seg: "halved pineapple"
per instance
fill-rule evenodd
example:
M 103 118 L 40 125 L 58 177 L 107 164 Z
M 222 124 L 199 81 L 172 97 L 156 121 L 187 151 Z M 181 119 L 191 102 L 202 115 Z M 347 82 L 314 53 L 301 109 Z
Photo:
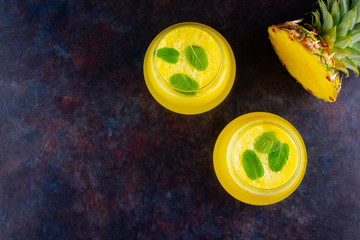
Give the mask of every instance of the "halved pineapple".
M 308 31 L 300 26 L 298 26 L 296 22 L 288 22 L 282 25 L 274 25 L 268 28 L 269 38 L 277 55 L 284 66 L 295 79 L 302 84 L 305 89 L 313 95 L 326 101 L 332 102 L 336 100 L 337 95 L 341 88 L 341 83 L 338 72 L 333 68 L 335 64 L 331 55 L 327 54 L 326 47 L 322 45 L 321 40 L 317 39 L 315 34 Z
M 318 0 L 320 11 L 313 12 L 313 18 L 312 25 L 307 24 L 308 30 L 298 24 L 300 20 L 294 21 L 268 27 L 269 37 L 274 49 L 283 64 L 294 78 L 303 85 L 304 88 L 315 96 L 329 102 L 334 102 L 341 88 L 341 81 L 338 70 L 343 72 L 349 75 L 347 68 L 354 71 L 355 75 L 359 75 L 357 68 L 360 64 L 360 0 L 354 0 L 350 2 L 349 0 L 327 0 L 325 5 L 323 0 Z

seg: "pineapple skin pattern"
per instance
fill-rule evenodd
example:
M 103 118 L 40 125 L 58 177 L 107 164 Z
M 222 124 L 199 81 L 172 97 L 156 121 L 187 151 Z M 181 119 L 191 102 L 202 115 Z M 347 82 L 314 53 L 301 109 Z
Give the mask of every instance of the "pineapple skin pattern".
M 348 69 L 352 70 L 357 77 L 359 74 L 357 68 L 360 64 L 360 0 L 351 1 L 347 0 L 330 0 L 326 1 L 318 0 L 318 5 L 319 9 L 312 13 L 312 24 L 305 24 L 306 28 L 300 25 L 301 20 L 292 21 L 281 24 L 273 25 L 268 28 L 269 38 L 275 51 L 283 65 L 287 68 L 288 72 L 309 92 L 318 98 L 328 102 L 332 102 L 336 101 L 342 82 L 338 71 L 342 71 L 349 77 Z

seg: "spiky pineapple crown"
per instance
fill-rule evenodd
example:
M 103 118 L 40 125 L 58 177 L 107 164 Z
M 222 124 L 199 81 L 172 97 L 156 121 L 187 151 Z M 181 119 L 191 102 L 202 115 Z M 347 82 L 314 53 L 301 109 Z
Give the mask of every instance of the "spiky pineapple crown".
M 360 64 L 360 0 L 352 0 L 350 5 L 350 0 L 327 0 L 325 5 L 324 0 L 319 0 L 318 3 L 320 9 L 312 13 L 313 17 L 312 24 L 326 44 L 328 44 L 331 49 L 331 53 L 333 53 L 336 65 L 336 69 L 349 75 L 347 68 L 351 70 L 358 76 L 360 74 L 357 68 Z

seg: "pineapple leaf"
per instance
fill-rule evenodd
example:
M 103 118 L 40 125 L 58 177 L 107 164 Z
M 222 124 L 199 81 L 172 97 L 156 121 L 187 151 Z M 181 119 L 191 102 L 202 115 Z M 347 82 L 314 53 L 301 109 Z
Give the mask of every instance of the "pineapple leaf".
M 331 49 L 332 47 L 333 49 L 336 38 L 336 26 L 335 26 L 329 30 L 326 34 L 323 39 L 324 40 L 326 44 L 330 46 Z
M 340 21 L 340 10 L 337 0 L 335 0 L 332 6 L 331 13 L 331 14 L 333 18 L 333 23 L 334 25 L 338 25 Z
M 353 58 L 355 59 L 351 59 L 353 63 L 357 66 L 360 66 L 360 58 Z
M 352 0 L 351 9 L 356 8 L 354 7 L 359 7 L 360 5 L 360 0 Z
M 355 43 L 352 47 L 354 49 L 358 51 L 360 51 L 360 42 Z
M 340 71 L 346 74 L 348 78 L 349 74 L 349 73 L 344 63 L 340 60 L 336 58 L 334 58 L 335 66 L 336 70 Z
M 352 48 L 348 47 L 344 50 L 346 50 L 350 52 L 350 54 L 346 57 L 348 58 L 352 60 L 352 59 L 356 58 L 360 58 L 360 52 Z
M 316 12 L 311 13 L 313 14 L 313 19 L 312 24 L 317 30 L 319 33 L 321 30 L 321 23 L 320 19 L 321 17 L 319 12 L 318 11 L 317 9 Z
M 328 34 L 333 42 L 335 42 L 336 38 L 336 31 L 337 27 L 335 26 L 332 28 L 331 28 L 327 34 Z
M 330 9 L 332 8 L 334 1 L 335 0 L 327 0 L 327 9 L 331 10 Z
M 357 34 L 356 32 L 356 34 L 352 36 L 352 39 L 349 45 L 351 47 L 360 40 L 360 29 Z
M 346 74 L 347 77 L 349 77 L 349 73 L 346 67 L 345 68 L 337 67 L 336 70 L 340 71 Z
M 334 47 L 332 50 L 333 53 L 335 53 L 335 58 L 339 59 L 340 60 L 344 58 L 350 54 L 350 52 L 344 49 Z
M 355 8 L 357 9 L 356 12 L 356 18 L 355 23 L 359 23 L 360 21 L 360 0 L 352 0 L 351 3 L 351 9 Z
M 351 70 L 355 73 L 356 77 L 359 75 L 359 71 L 358 71 L 356 66 L 349 58 L 346 58 L 342 59 L 342 62 L 345 64 L 346 68 L 350 69 Z
M 322 18 L 325 25 L 326 22 L 328 13 L 326 5 L 323 1 L 324 0 L 319 0 L 318 2 L 322 16 Z
M 357 8 L 356 6 L 357 12 L 356 17 L 357 15 L 355 22 L 355 23 L 359 23 L 360 21 L 360 6 L 358 6 Z
M 336 58 L 334 58 L 335 66 L 337 67 L 346 68 L 345 64 L 340 60 Z
M 359 23 L 360 21 L 360 0 L 352 0 L 351 9 L 356 8 L 357 8 L 357 14 L 356 21 L 354 22 Z
M 332 41 L 330 36 L 329 35 L 325 35 L 323 38 L 324 42 L 328 45 L 329 45 L 330 48 L 333 48 L 334 46 L 334 42 Z
M 344 49 L 348 46 L 351 41 L 352 37 L 350 36 L 342 36 L 344 37 L 339 37 L 337 38 L 335 43 L 335 47 Z
M 345 15 L 348 11 L 348 5 L 349 5 L 347 0 L 339 0 L 340 9 L 341 17 Z
M 324 19 L 324 23 L 322 27 L 322 32 L 326 32 L 330 30 L 333 26 L 333 19 L 330 13 L 328 12 L 326 12 L 326 18 Z
M 345 14 L 342 18 L 341 22 L 342 22 L 348 19 L 350 20 L 349 26 L 349 30 L 352 30 L 355 24 L 356 16 L 357 9 L 355 8 L 353 9 L 352 9 Z
M 348 32 L 350 20 L 348 19 L 346 20 L 341 22 L 338 26 L 337 33 L 337 37 L 344 36 L 346 36 L 347 32 Z
M 325 35 L 323 38 L 323 41 L 328 45 L 329 45 L 330 48 L 333 48 L 334 44 L 334 43 L 329 35 Z
M 349 33 L 347 34 L 352 36 L 356 34 L 360 31 L 360 23 L 356 23 L 358 24 L 355 24 L 352 30 L 348 32 Z

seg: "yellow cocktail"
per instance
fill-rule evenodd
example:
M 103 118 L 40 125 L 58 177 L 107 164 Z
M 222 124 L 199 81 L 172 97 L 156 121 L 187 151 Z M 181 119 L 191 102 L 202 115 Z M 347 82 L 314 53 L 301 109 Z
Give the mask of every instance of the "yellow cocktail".
M 214 151 L 214 166 L 217 177 L 224 188 L 233 196 L 243 202 L 255 205 L 265 205 L 277 202 L 285 198 L 293 192 L 300 183 L 304 175 L 306 167 L 306 151 L 304 143 L 300 135 L 292 125 L 281 117 L 268 113 L 254 113 L 246 114 L 234 120 L 224 128 L 216 143 Z
M 178 113 L 187 114 L 197 114 L 210 110 L 219 104 L 228 94 L 233 84 L 235 76 L 235 61 L 233 53 L 227 41 L 215 30 L 205 25 L 197 23 L 181 23 L 170 27 L 161 32 L 151 43 L 146 53 L 144 63 L 144 75 L 147 86 L 150 92 L 159 103 L 170 110 Z
M 238 137 L 240 138 L 235 138 L 230 144 L 234 146 L 232 156 L 230 159 L 229 165 L 231 165 L 230 171 L 234 179 L 238 181 L 242 180 L 254 187 L 262 189 L 273 189 L 281 186 L 288 182 L 295 173 L 299 156 L 297 148 L 295 143 L 288 133 L 287 133 L 282 129 L 276 126 L 269 124 L 260 124 L 247 130 Z M 258 152 L 254 149 L 254 142 L 262 133 L 266 133 L 269 132 L 275 132 L 276 137 L 280 140 L 280 142 L 288 144 L 289 148 L 289 156 L 283 168 L 279 172 L 272 171 L 268 163 L 269 158 L 269 154 Z M 264 171 L 263 177 L 253 180 L 248 177 L 241 162 L 243 153 L 248 149 L 256 152 L 262 164 Z

